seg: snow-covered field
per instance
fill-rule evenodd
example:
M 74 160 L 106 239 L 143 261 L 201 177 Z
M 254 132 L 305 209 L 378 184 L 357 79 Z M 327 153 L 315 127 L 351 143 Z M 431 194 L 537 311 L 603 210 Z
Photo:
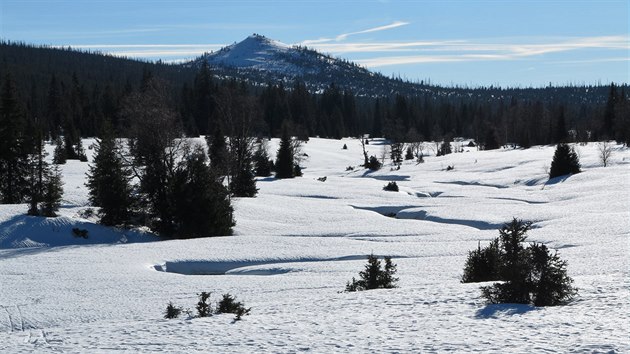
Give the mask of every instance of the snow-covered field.
M 158 241 L 150 234 L 105 228 L 79 216 L 87 204 L 87 191 L 83 185 L 87 164 L 71 160 L 63 167 L 65 195 L 59 219 L 24 217 L 27 205 L 0 205 L 0 352 L 182 352 L 224 353 L 229 352 L 473 352 L 630 352 L 630 272 L 629 268 L 630 220 L 630 150 L 616 146 L 610 167 L 600 167 L 596 145 L 577 146 L 584 172 L 548 183 L 545 170 L 550 164 L 555 147 L 535 147 L 525 150 L 470 151 L 439 157 L 427 157 L 424 164 L 405 162 L 399 171 L 387 167 L 371 174 L 358 167 L 363 157 L 358 140 L 311 139 L 305 146 L 304 177 L 291 180 L 260 179 L 258 198 L 235 200 L 236 218 L 235 236 L 188 240 Z M 485 305 L 480 297 L 479 284 L 463 284 L 459 281 L 468 250 L 499 235 L 496 229 L 513 217 L 535 222 L 528 238 L 558 250 L 580 291 L 575 301 L 564 307 L 535 308 L 523 305 Z M 200 291 L 212 291 L 214 300 L 227 291 L 252 308 L 250 315 L 235 323 L 231 314 L 205 318 L 165 320 L 163 315 L 167 302 L 193 309 Z M 345 284 L 361 270 L 369 253 L 391 256 L 398 265 L 399 289 L 343 293 Z M 71 231 L 74 226 L 90 231 L 88 239 L 74 238 Z M 388 180 L 398 182 L 400 193 L 381 190 Z M 382 147 L 376 141 L 368 146 L 372 154 L 380 155 Z

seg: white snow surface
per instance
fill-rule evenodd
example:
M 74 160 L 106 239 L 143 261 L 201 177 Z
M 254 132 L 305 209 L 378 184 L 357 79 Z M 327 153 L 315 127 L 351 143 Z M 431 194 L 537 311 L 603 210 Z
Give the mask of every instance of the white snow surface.
M 235 236 L 163 241 L 143 230 L 120 230 L 97 225 L 94 218 L 81 218 L 88 204 L 85 176 L 89 164 L 71 161 L 62 167 L 65 195 L 59 218 L 37 218 L 25 216 L 27 205 L 0 205 L 0 353 L 50 352 L 93 353 L 130 352 L 204 353 L 383 352 L 581 352 L 630 353 L 630 271 L 628 267 L 630 231 L 630 150 L 616 145 L 610 166 L 605 168 L 598 161 L 596 144 L 577 146 L 584 172 L 548 182 L 546 172 L 553 156 L 554 146 L 480 151 L 473 149 L 441 157 L 428 156 L 423 164 L 406 161 L 398 171 L 388 164 L 376 173 L 358 167 L 363 158 L 357 139 L 330 140 L 313 138 L 305 144 L 304 177 L 287 180 L 258 179 L 259 196 L 234 200 L 236 221 Z M 566 306 L 539 308 L 523 305 L 486 305 L 480 295 L 479 284 L 461 284 L 460 277 L 468 251 L 498 236 L 497 228 L 514 217 L 534 222 L 528 240 L 545 243 L 568 261 L 568 270 L 580 292 L 574 301 Z M 162 318 L 168 301 L 193 311 L 200 291 L 211 291 L 213 302 L 228 291 L 253 310 L 241 321 L 233 322 L 233 315 L 167 320 Z M 398 266 L 399 288 L 351 293 L 342 292 L 347 281 L 359 274 L 369 253 L 391 256 Z M 368 147 L 370 154 L 380 156 L 383 144 L 375 139 Z M 71 230 L 76 227 L 89 231 L 88 239 L 73 237 Z M 381 190 L 388 181 L 397 181 L 400 193 Z M 269 147 L 272 154 L 278 146 L 275 139 Z

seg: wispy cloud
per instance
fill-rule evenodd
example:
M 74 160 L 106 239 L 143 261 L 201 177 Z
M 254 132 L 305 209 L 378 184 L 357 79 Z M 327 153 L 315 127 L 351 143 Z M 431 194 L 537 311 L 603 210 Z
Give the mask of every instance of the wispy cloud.
M 396 53 L 397 55 L 374 57 L 354 60 L 358 63 L 370 67 L 419 63 L 503 60 L 515 60 L 548 54 L 572 51 L 584 49 L 598 49 L 602 51 L 630 50 L 630 37 L 626 35 L 612 36 L 577 37 L 567 38 L 542 38 L 536 41 L 523 42 L 520 38 L 505 39 L 495 42 L 472 40 L 449 40 L 397 42 L 377 42 L 311 43 L 310 47 L 333 54 L 355 53 L 359 54 L 388 53 Z
M 371 28 L 364 30 L 346 33 L 340 34 L 332 38 L 322 38 L 311 40 L 305 40 L 299 44 L 305 45 L 309 45 L 321 43 L 325 43 L 335 41 L 342 41 L 346 39 L 350 36 L 367 33 L 377 32 L 391 29 L 407 25 L 410 23 L 408 22 L 400 21 L 396 21 L 392 23 L 387 25 L 385 25 Z
M 360 31 L 353 32 L 342 34 L 336 36 L 335 40 L 340 41 L 345 40 L 348 36 L 367 33 L 382 31 L 395 28 L 402 26 L 408 25 L 410 23 L 406 22 L 400 21 L 396 21 L 392 23 L 391 24 L 372 28 Z
M 226 44 L 80 44 L 76 45 L 70 45 L 71 48 L 98 51 L 113 55 L 134 58 L 146 58 L 150 59 L 167 58 L 171 58 L 171 60 L 183 60 L 202 55 L 204 53 L 220 49 Z

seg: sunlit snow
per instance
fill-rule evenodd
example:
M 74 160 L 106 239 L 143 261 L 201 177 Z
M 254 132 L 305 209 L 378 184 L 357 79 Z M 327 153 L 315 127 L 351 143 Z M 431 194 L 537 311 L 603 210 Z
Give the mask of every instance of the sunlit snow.
M 312 138 L 304 147 L 304 177 L 288 180 L 258 179 L 258 197 L 234 200 L 236 223 L 235 236 L 184 240 L 162 241 L 144 230 L 120 230 L 96 225 L 94 217 L 83 217 L 88 203 L 84 177 L 88 164 L 70 160 L 63 168 L 65 196 L 59 219 L 25 217 L 27 205 L 0 205 L 0 352 L 193 352 L 388 352 L 630 352 L 630 270 L 628 266 L 630 234 L 630 150 L 616 145 L 609 167 L 600 167 L 596 145 L 576 146 L 584 172 L 547 182 L 547 173 L 555 148 L 551 146 L 483 151 L 465 147 L 463 152 L 436 158 L 430 148 L 423 164 L 407 161 L 397 170 L 388 163 L 381 171 L 369 172 L 359 166 L 363 156 L 357 139 L 329 140 Z M 498 236 L 497 228 L 514 217 L 534 222 L 528 240 L 545 243 L 568 262 L 568 271 L 580 293 L 568 306 L 540 308 L 523 305 L 486 305 L 480 296 L 479 284 L 461 284 L 460 279 L 467 252 Z M 227 291 L 252 308 L 250 315 L 233 324 L 233 315 L 166 320 L 162 317 L 168 302 L 193 310 L 200 291 L 212 291 L 214 301 Z M 399 289 L 343 293 L 346 282 L 358 274 L 369 254 L 392 257 L 398 265 Z M 383 142 L 376 140 L 367 146 L 371 154 L 381 157 Z M 90 231 L 87 239 L 73 237 L 71 230 L 76 227 Z M 397 181 L 400 192 L 386 192 L 381 189 L 389 181 Z M 278 146 L 275 140 L 269 145 L 272 155 Z

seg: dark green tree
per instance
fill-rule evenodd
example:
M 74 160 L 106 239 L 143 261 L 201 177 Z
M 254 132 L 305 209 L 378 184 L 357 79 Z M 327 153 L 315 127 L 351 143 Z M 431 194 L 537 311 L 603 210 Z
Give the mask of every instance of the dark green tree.
M 130 219 L 132 203 L 132 189 L 129 182 L 130 178 L 130 171 L 125 167 L 121 157 L 121 153 L 112 132 L 109 128 L 105 128 L 95 147 L 95 152 L 93 164 L 89 168 L 86 185 L 89 190 L 89 199 L 92 205 L 99 207 L 100 222 L 105 225 L 118 225 L 127 223 Z
M 367 168 L 373 171 L 379 170 L 381 167 L 381 163 L 376 156 L 372 155 L 371 155 L 366 166 L 366 168 Z
M 254 153 L 253 158 L 255 174 L 256 176 L 267 177 L 271 175 L 271 168 L 270 157 L 267 151 L 267 147 L 264 141 L 261 141 L 258 145 L 257 149 Z
M 58 165 L 61 164 L 65 164 L 67 159 L 67 152 L 64 145 L 64 142 L 61 136 L 57 136 L 55 140 L 55 147 L 53 155 L 53 163 Z
M 210 165 L 212 169 L 214 174 L 220 176 L 224 176 L 228 174 L 228 152 L 226 139 L 220 125 L 216 125 L 213 136 L 209 139 L 207 139 L 209 150 Z
M 532 304 L 536 306 L 552 306 L 564 304 L 572 299 L 578 291 L 572 286 L 573 280 L 567 275 L 566 268 L 567 262 L 560 260 L 556 253 L 552 254 L 545 245 L 534 243 L 525 248 L 526 234 L 531 229 L 531 223 L 513 219 L 513 221 L 503 226 L 500 230 L 500 237 L 496 239 L 486 248 L 469 254 L 462 281 L 467 282 L 499 280 L 503 282 L 481 287 L 483 297 L 490 303 L 513 303 Z
M 443 156 L 452 153 L 451 145 L 452 139 L 450 135 L 446 135 L 438 150 L 437 155 L 438 156 Z
M 233 196 L 238 197 L 255 197 L 258 191 L 256 187 L 256 183 L 252 169 L 251 163 L 245 163 L 241 170 L 234 174 L 230 182 L 230 192 Z
M 477 249 L 469 252 L 466 262 L 463 275 L 461 279 L 462 283 L 491 281 L 500 279 L 499 275 L 500 259 L 501 254 L 500 252 L 498 239 L 494 239 L 488 246 L 482 248 L 479 244 Z
M 565 143 L 561 143 L 557 145 L 551 165 L 549 175 L 549 179 L 553 178 L 566 175 L 580 173 L 580 164 L 579 159 L 576 152 L 575 152 L 574 148 Z
M 42 199 L 41 215 L 48 217 L 54 217 L 58 215 L 56 213 L 61 205 L 61 201 L 63 194 L 63 184 L 61 178 L 61 173 L 57 165 L 55 165 L 46 176 L 44 186 L 44 191 Z
M 234 224 L 233 215 L 233 209 L 230 203 L 229 194 L 227 190 L 208 166 L 205 152 L 200 148 L 196 148 L 185 158 L 185 162 L 176 171 L 173 183 L 174 215 L 175 226 L 172 234 L 179 238 L 189 238 L 231 235 Z
M 369 255 L 363 271 L 359 272 L 359 280 L 353 278 L 352 281 L 347 283 L 346 287 L 346 291 L 358 291 L 382 288 L 388 289 L 397 287 L 396 285 L 398 278 L 394 276 L 397 271 L 397 266 L 391 261 L 391 257 L 384 257 L 384 268 L 379 258 L 372 254 Z
M 567 261 L 558 258 L 557 251 L 552 254 L 544 244 L 533 243 L 529 249 L 531 260 L 531 273 L 530 277 L 532 284 L 532 301 L 535 306 L 552 306 L 561 305 L 573 299 L 578 291 L 572 286 L 573 280 L 567 274 Z
M 278 148 L 276 163 L 275 162 L 276 172 L 276 178 L 282 179 L 285 178 L 295 178 L 294 162 L 294 158 L 291 138 L 288 132 L 288 128 L 284 125 L 282 132 L 279 149 Z

